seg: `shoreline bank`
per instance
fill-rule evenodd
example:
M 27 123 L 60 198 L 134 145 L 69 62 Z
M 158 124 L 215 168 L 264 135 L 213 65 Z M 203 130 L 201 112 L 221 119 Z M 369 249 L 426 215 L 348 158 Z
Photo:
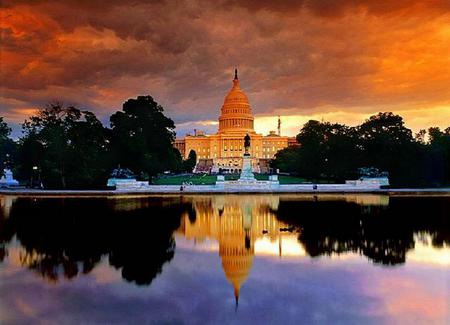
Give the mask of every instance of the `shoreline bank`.
M 242 194 L 246 195 L 251 194 L 261 195 L 268 194 L 338 194 L 344 195 L 349 194 L 371 194 L 408 196 L 421 195 L 429 195 L 450 196 L 450 188 L 403 188 L 381 189 L 327 189 L 322 188 L 314 189 L 283 188 L 271 189 L 251 189 L 231 190 L 204 188 L 199 188 L 199 186 L 185 188 L 181 192 L 179 186 L 155 186 L 155 188 L 143 190 L 50 190 L 28 189 L 0 189 L 0 196 L 46 197 L 100 197 L 113 196 L 117 197 L 138 196 L 173 195 L 207 195 Z

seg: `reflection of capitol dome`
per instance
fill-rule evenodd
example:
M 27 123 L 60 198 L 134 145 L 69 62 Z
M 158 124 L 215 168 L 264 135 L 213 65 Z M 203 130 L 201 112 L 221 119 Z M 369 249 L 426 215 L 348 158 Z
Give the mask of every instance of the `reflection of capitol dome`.
M 254 121 L 251 108 L 247 97 L 240 87 L 239 80 L 237 76 L 237 71 L 236 69 L 232 88 L 225 98 L 224 103 L 221 109 L 221 114 L 219 118 L 219 133 L 224 132 L 231 132 L 235 131 L 240 132 L 247 132 L 254 133 L 253 121 Z
M 237 303 L 241 287 L 247 279 L 251 270 L 255 253 L 255 241 L 264 237 L 270 241 L 275 241 L 280 235 L 280 229 L 288 226 L 277 220 L 271 211 L 278 208 L 279 196 L 228 196 L 196 197 L 193 201 L 196 216 L 195 221 L 191 222 L 187 213 L 184 216 L 180 230 L 187 239 L 194 239 L 196 243 L 200 243 L 207 239 L 216 239 L 219 244 L 219 252 L 222 262 L 222 267 L 226 278 L 233 287 Z
M 235 297 L 237 302 L 239 296 L 239 291 L 241 286 L 246 280 L 249 274 L 252 267 L 253 258 L 254 252 L 252 248 L 246 248 L 243 242 L 241 245 L 221 245 L 219 251 L 222 261 L 222 266 L 226 277 L 229 282 L 233 285 Z

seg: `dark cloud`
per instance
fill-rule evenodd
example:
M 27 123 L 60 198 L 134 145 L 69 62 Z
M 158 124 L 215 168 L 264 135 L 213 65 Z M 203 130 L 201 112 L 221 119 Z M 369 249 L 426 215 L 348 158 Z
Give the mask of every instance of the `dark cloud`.
M 1 55 L 0 77 L 1 115 L 12 116 L 11 112 L 37 106 L 56 98 L 95 110 L 102 118 L 121 107 L 121 103 L 129 97 L 149 93 L 164 106 L 177 123 L 200 120 L 216 119 L 225 93 L 229 90 L 233 67 L 239 67 L 242 84 L 257 114 L 270 114 L 282 108 L 288 114 L 310 114 L 326 109 L 374 112 L 381 105 L 409 106 L 420 110 L 423 103 L 432 106 L 447 104 L 450 97 L 449 45 L 449 1 L 363 1 L 359 0 L 313 1 L 151 1 L 93 1 L 72 1 L 56 2 L 38 1 L 4 1 L 1 16 Z
M 444 12 L 450 10 L 450 3 L 445 0 L 409 0 L 405 1 L 391 0 L 377 1 L 379 0 L 288 0 L 282 1 L 260 0 L 231 0 L 224 3 L 226 7 L 241 6 L 251 11 L 255 11 L 264 10 L 277 12 L 285 14 L 294 14 L 302 9 L 309 10 L 315 14 L 320 16 L 331 17 L 341 16 L 349 11 L 362 10 L 366 11 L 371 14 L 380 15 L 395 13 L 402 10 L 420 7 L 429 10 L 434 10 Z

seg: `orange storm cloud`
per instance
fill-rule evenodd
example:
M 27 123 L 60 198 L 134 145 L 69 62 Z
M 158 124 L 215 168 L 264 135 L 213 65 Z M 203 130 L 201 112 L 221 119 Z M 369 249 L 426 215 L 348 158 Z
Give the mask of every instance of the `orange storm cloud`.
M 444 0 L 406 1 L 319 0 L 315 1 L 202 1 L 111 1 L 106 4 L 101 1 L 6 1 L 0 5 L 1 46 L 0 51 L 0 116 L 11 122 L 19 123 L 31 113 L 30 108 L 42 106 L 55 99 L 92 110 L 105 119 L 128 98 L 143 94 L 150 94 L 165 107 L 167 114 L 186 129 L 201 120 L 203 124 L 215 121 L 224 96 L 230 86 L 233 67 L 239 67 L 242 88 L 248 93 L 261 133 L 273 129 L 272 118 L 280 113 L 288 122 L 285 126 L 286 134 L 295 134 L 306 119 L 321 117 L 352 125 L 360 123 L 370 115 L 379 111 L 392 111 L 405 117 L 407 125 L 415 130 L 432 126 L 450 126 L 450 3 Z

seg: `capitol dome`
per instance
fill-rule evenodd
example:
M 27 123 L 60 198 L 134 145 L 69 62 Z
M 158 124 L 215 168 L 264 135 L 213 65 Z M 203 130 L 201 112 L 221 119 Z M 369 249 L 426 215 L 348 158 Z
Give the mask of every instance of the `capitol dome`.
M 237 74 L 237 68 L 236 70 L 232 88 L 225 98 L 224 103 L 221 109 L 221 114 L 219 118 L 219 133 L 227 132 L 254 133 L 254 125 L 253 127 L 254 119 L 248 98 L 241 88 Z

